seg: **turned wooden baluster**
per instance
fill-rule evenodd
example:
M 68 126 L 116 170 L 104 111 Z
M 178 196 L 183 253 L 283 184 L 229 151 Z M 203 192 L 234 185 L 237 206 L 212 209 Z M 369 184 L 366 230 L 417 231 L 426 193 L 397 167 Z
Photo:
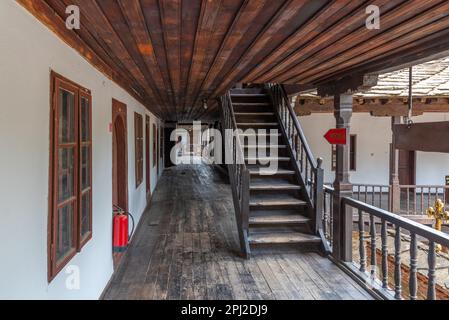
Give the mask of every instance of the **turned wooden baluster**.
M 382 287 L 385 289 L 389 288 L 388 287 L 388 247 L 387 228 L 387 224 L 386 220 L 382 219 L 381 233 L 382 255 Z
M 412 300 L 416 300 L 417 298 L 417 261 L 418 263 L 417 256 L 417 238 L 416 234 L 411 234 L 410 253 L 410 272 L 409 283 L 410 299 Z
M 359 223 L 359 244 L 360 264 L 360 271 L 365 273 L 366 269 L 366 252 L 364 243 L 365 239 L 364 230 L 364 223 L 363 214 L 362 210 L 358 209 Z
M 400 231 L 401 233 L 401 228 L 398 226 L 396 226 L 395 241 L 394 240 L 395 248 L 395 270 L 394 274 L 395 286 L 395 299 L 399 299 L 398 300 L 402 299 L 401 268 L 401 236 Z
M 428 288 L 427 299 L 430 300 L 436 300 L 436 293 L 435 288 L 436 284 L 435 279 L 436 274 L 435 273 L 436 261 L 435 242 L 431 241 L 429 244 L 428 261 L 429 270 L 428 271 Z
M 370 262 L 373 269 L 374 268 L 373 270 L 371 270 L 372 273 L 375 272 L 375 267 L 377 266 L 376 251 L 377 250 L 376 245 L 376 229 L 375 225 L 374 216 L 372 215 L 370 215 L 370 226 L 371 246 L 371 258 Z

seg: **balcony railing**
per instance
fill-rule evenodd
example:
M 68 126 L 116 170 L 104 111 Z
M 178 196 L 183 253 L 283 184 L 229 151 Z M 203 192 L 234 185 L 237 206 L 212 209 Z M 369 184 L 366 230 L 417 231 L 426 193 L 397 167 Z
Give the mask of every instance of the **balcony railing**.
M 449 235 L 395 213 L 378 207 L 385 204 L 379 202 L 380 196 L 385 197 L 388 186 L 355 185 L 353 198 L 344 197 L 341 201 L 341 208 L 342 212 L 349 210 L 353 215 L 352 231 L 352 262 L 345 262 L 337 261 L 349 272 L 358 279 L 368 285 L 380 296 L 387 299 L 445 299 L 449 299 L 449 291 L 443 283 L 437 281 L 437 273 L 440 269 L 449 268 L 449 251 Z M 334 189 L 330 186 L 324 186 L 324 191 L 322 224 L 324 233 L 330 248 L 334 242 L 333 232 L 334 212 Z M 420 196 L 425 188 L 413 185 L 416 193 Z M 433 205 L 431 201 L 437 195 L 442 195 L 440 191 L 430 195 L 429 206 Z M 439 258 L 448 264 L 445 268 L 441 262 L 436 265 Z M 409 192 L 409 186 L 405 186 L 402 190 Z
M 436 280 L 436 270 L 437 252 L 443 248 L 449 248 L 449 235 L 408 219 L 387 211 L 351 198 L 342 198 L 342 211 L 350 208 L 356 212 L 358 217 L 357 227 L 358 258 L 348 268 L 364 280 L 371 279 L 370 284 L 380 294 L 386 297 L 391 296 L 397 299 L 409 299 L 414 300 L 418 299 L 418 287 L 423 281 L 418 282 L 418 277 L 423 275 L 418 272 L 418 264 L 423 261 L 418 257 L 424 252 L 426 256 L 427 266 L 419 270 L 426 270 L 425 279 L 427 286 L 426 298 L 430 300 L 437 300 L 437 290 L 442 291 Z M 389 267 L 391 259 L 393 263 L 393 282 L 391 286 Z M 403 281 L 402 277 L 406 270 L 408 281 Z M 393 243 L 389 243 L 389 235 L 393 235 Z M 403 253 L 408 253 L 408 260 L 402 257 Z M 405 293 L 404 283 L 409 285 Z M 375 272 L 380 266 L 380 273 Z M 367 248 L 370 254 L 367 256 Z

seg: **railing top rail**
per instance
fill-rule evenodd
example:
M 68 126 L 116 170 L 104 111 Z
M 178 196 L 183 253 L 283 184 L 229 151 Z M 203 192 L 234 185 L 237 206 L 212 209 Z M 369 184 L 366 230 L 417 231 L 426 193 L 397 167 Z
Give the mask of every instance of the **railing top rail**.
M 444 246 L 449 247 L 449 235 L 419 223 L 382 209 L 373 206 L 357 200 L 350 198 L 345 197 L 342 200 L 343 203 L 357 209 L 363 210 L 362 211 L 384 220 L 404 229 L 415 234 L 423 237 L 433 242 L 440 244 Z
M 399 185 L 400 188 L 440 188 L 449 189 L 449 185 Z
M 286 104 L 288 110 L 291 117 L 302 142 L 305 150 L 306 151 L 306 155 L 313 168 L 317 168 L 317 164 L 316 160 L 312 155 L 312 153 L 304 134 L 299 123 L 296 113 L 294 111 L 282 85 L 276 84 L 269 84 L 267 85 L 271 88 L 277 86 L 280 90 L 283 99 Z
M 449 189 L 449 185 L 397 185 L 401 188 L 440 188 Z M 379 187 L 383 187 L 388 188 L 386 187 L 390 187 L 393 185 L 376 184 L 356 183 L 352 183 L 352 185 L 358 187 L 356 186 Z

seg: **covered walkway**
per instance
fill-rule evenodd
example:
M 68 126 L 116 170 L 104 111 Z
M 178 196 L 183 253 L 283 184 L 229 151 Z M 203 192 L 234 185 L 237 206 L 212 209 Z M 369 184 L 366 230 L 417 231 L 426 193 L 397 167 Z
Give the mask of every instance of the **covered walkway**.
M 218 170 L 206 165 L 178 166 L 165 171 L 153 196 L 151 208 L 147 210 L 135 235 L 131 246 L 103 295 L 103 299 L 299 299 L 323 299 L 327 300 L 356 299 L 371 299 L 370 295 L 328 259 L 314 253 L 287 252 L 270 254 L 254 253 L 249 261 L 240 258 L 231 192 L 231 188 Z

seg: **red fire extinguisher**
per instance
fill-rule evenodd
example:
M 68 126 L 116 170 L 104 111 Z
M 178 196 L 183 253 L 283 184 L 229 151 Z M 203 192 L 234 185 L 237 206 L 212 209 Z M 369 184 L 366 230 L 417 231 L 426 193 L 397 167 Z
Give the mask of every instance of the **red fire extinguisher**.
M 123 252 L 127 249 L 129 241 L 134 231 L 134 219 L 132 215 L 128 212 L 126 212 L 122 209 L 116 206 L 113 206 L 117 209 L 114 210 L 113 225 L 113 252 Z M 129 220 L 130 216 L 132 220 L 132 226 L 131 233 L 128 232 Z

